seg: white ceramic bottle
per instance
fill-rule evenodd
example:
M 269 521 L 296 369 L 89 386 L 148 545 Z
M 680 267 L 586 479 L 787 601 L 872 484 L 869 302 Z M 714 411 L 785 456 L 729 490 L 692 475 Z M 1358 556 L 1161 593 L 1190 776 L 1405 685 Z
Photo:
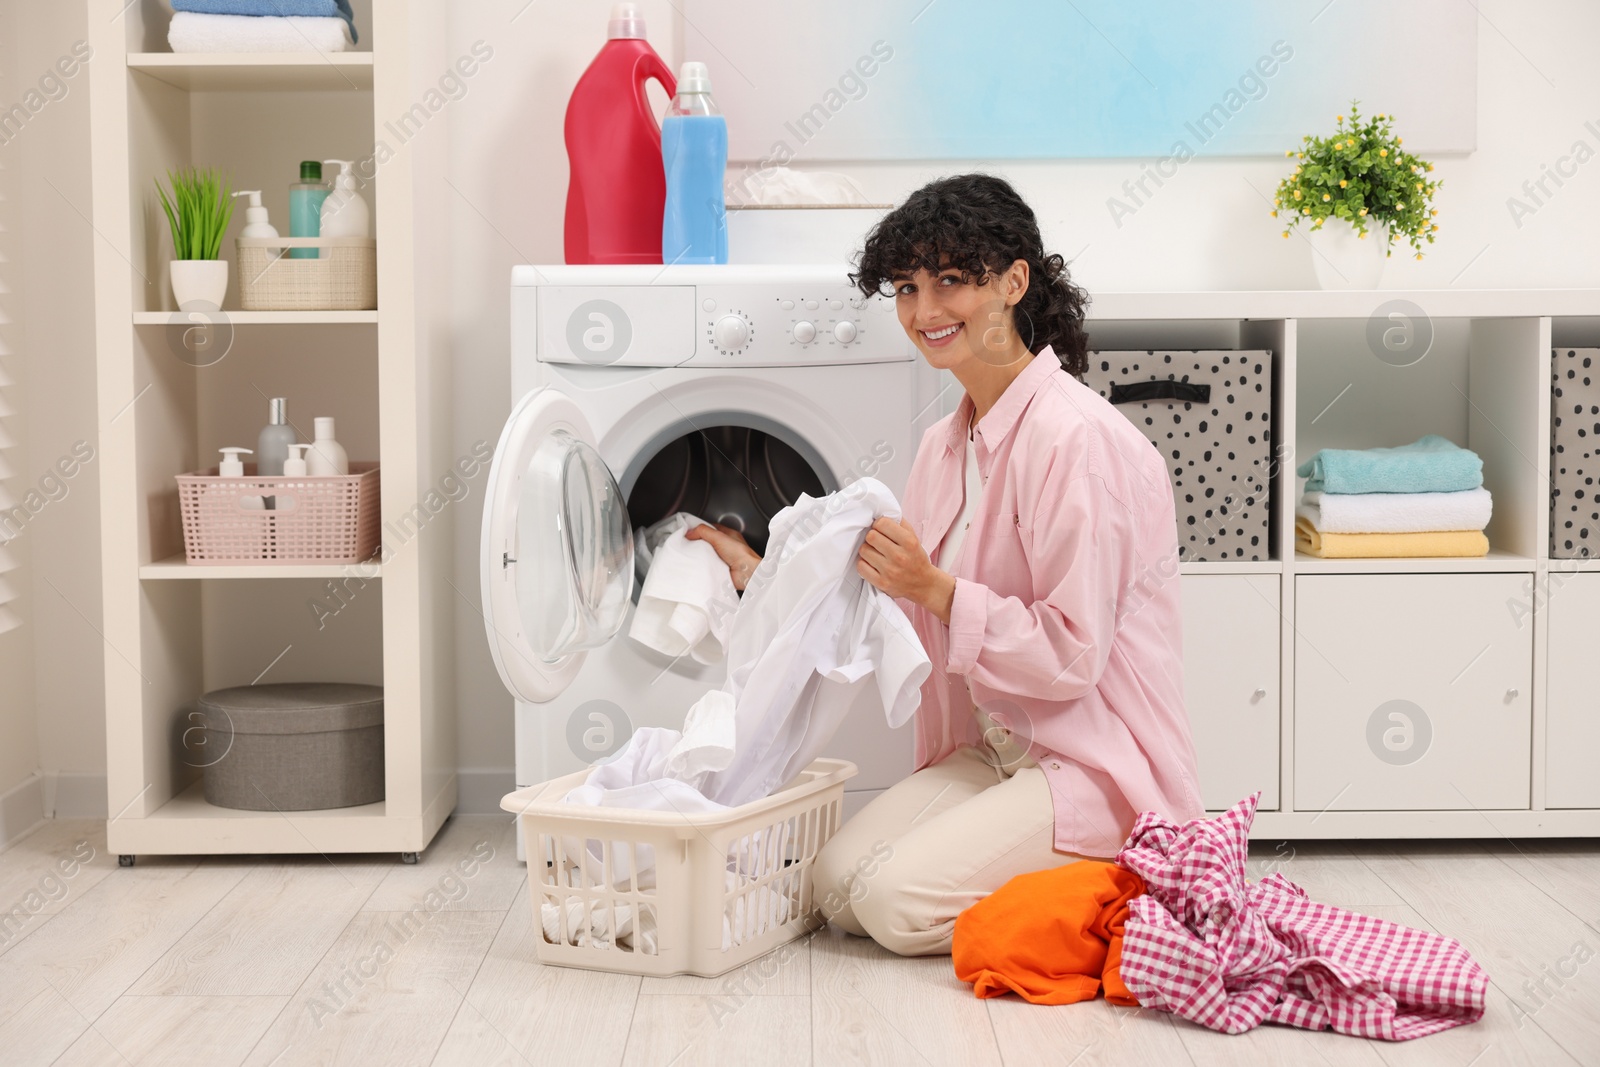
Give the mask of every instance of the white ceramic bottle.
M 348 457 L 345 449 L 335 439 L 335 419 L 331 417 L 315 417 L 314 422 L 315 439 L 306 455 L 307 473 L 312 476 L 345 475 L 349 473 Z

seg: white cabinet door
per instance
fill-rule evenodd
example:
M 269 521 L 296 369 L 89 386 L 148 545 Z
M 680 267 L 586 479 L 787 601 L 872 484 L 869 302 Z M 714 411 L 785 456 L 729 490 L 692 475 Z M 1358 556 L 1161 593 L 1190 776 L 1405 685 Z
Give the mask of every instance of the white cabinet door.
M 1202 800 L 1207 810 L 1222 810 L 1259 789 L 1262 793 L 1261 810 L 1279 808 L 1280 700 L 1280 577 L 1274 574 L 1190 575 L 1182 577 L 1184 674 L 1187 706 L 1198 759 Z
M 1522 574 L 1301 575 L 1296 579 L 1295 706 L 1295 806 L 1299 810 L 1527 809 L 1530 805 L 1532 620 L 1507 608 L 1524 600 Z
M 1595 771 L 1600 753 L 1600 641 L 1600 574 L 1588 573 L 1573 574 L 1558 570 L 1560 562 L 1553 562 L 1546 596 L 1548 625 L 1548 664 L 1545 804 L 1552 808 L 1600 808 L 1600 774 Z

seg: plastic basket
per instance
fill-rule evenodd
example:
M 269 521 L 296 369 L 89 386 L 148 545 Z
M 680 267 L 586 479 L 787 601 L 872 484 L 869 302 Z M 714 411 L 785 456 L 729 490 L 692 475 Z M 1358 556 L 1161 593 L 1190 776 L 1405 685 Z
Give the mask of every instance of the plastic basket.
M 537 955 L 541 963 L 649 976 L 696 975 L 715 978 L 821 926 L 825 920 L 812 890 L 815 856 L 841 825 L 844 783 L 857 773 L 853 762 L 819 758 L 786 787 L 766 798 L 722 812 L 703 814 L 593 807 L 562 803 L 562 796 L 585 780 L 587 769 L 505 795 L 501 807 L 517 815 L 528 861 Z
M 228 564 L 354 563 L 366 561 L 378 550 L 380 537 L 379 470 L 375 463 L 351 463 L 349 475 L 309 477 L 255 476 L 253 464 L 246 464 L 244 477 L 219 477 L 216 468 L 177 476 L 186 558 L 189 565 Z
M 375 239 L 354 237 L 312 238 L 239 238 L 237 242 L 238 279 L 241 309 L 251 311 L 300 310 L 372 310 L 377 308 L 376 259 Z M 316 258 L 292 258 L 282 254 L 288 248 L 328 249 L 328 256 Z

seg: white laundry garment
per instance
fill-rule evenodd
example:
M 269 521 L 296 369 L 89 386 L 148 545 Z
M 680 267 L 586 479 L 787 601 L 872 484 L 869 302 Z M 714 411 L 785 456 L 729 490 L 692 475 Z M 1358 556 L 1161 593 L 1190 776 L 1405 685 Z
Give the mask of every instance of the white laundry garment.
M 914 711 L 931 664 L 911 624 L 894 600 L 859 577 L 854 564 L 868 528 L 879 515 L 900 516 L 898 501 L 880 481 L 863 478 L 840 492 L 817 498 L 806 495 L 771 519 L 767 554 L 750 579 L 728 639 L 728 675 L 720 690 L 702 696 L 686 719 L 687 733 L 664 728 L 640 728 L 614 757 L 592 769 L 586 780 L 563 797 L 569 803 L 692 813 L 719 811 L 765 797 L 793 779 L 825 750 L 863 687 L 872 686 L 890 726 L 901 727 Z M 582 845 L 564 841 L 569 855 L 579 855 Z M 626 878 L 625 862 L 618 862 L 617 878 Z M 733 723 L 725 721 L 731 704 Z
M 737 751 L 729 767 L 709 774 L 701 789 L 713 801 L 734 807 L 768 795 L 795 777 L 826 749 L 862 686 L 873 685 L 888 723 L 895 728 L 907 721 L 918 705 L 920 685 L 932 666 L 911 623 L 891 597 L 867 583 L 856 571 L 857 552 L 877 516 L 900 517 L 899 502 L 881 481 L 867 477 L 820 499 L 805 495 L 770 521 L 767 551 L 747 585 L 728 644 L 728 676 L 722 688 L 735 698 Z
M 715 663 L 723 657 L 728 630 L 738 609 L 739 597 L 727 568 L 709 542 L 687 539 L 687 531 L 700 524 L 701 520 L 681 511 L 644 531 L 640 537 L 648 552 L 645 577 L 629 632 L 631 638 L 674 659 L 686 655 L 703 664 Z
M 658 955 L 657 918 L 653 909 L 646 905 L 636 917 L 634 905 L 624 902 L 601 902 L 589 905 L 587 917 L 584 899 L 574 897 L 566 899 L 564 908 L 548 900 L 541 904 L 539 919 L 547 943 L 602 947 L 631 948 L 644 955 Z M 726 950 L 798 917 L 798 902 L 790 895 L 762 886 L 733 900 L 722 918 L 722 950 Z M 729 871 L 726 884 L 730 891 L 737 885 L 736 875 Z M 566 913 L 565 932 L 561 924 L 563 909 Z

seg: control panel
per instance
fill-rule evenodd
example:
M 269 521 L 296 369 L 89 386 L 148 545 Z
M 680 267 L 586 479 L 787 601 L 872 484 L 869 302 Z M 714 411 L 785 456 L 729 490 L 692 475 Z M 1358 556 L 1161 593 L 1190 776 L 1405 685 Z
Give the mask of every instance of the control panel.
M 903 361 L 917 358 L 915 349 L 899 323 L 890 297 L 863 297 L 842 273 L 797 272 L 795 276 L 745 280 L 739 268 L 721 267 L 725 282 L 707 267 L 689 284 L 681 284 L 666 270 L 656 285 L 587 285 L 549 284 L 535 286 L 540 361 L 625 366 L 801 366 Z

